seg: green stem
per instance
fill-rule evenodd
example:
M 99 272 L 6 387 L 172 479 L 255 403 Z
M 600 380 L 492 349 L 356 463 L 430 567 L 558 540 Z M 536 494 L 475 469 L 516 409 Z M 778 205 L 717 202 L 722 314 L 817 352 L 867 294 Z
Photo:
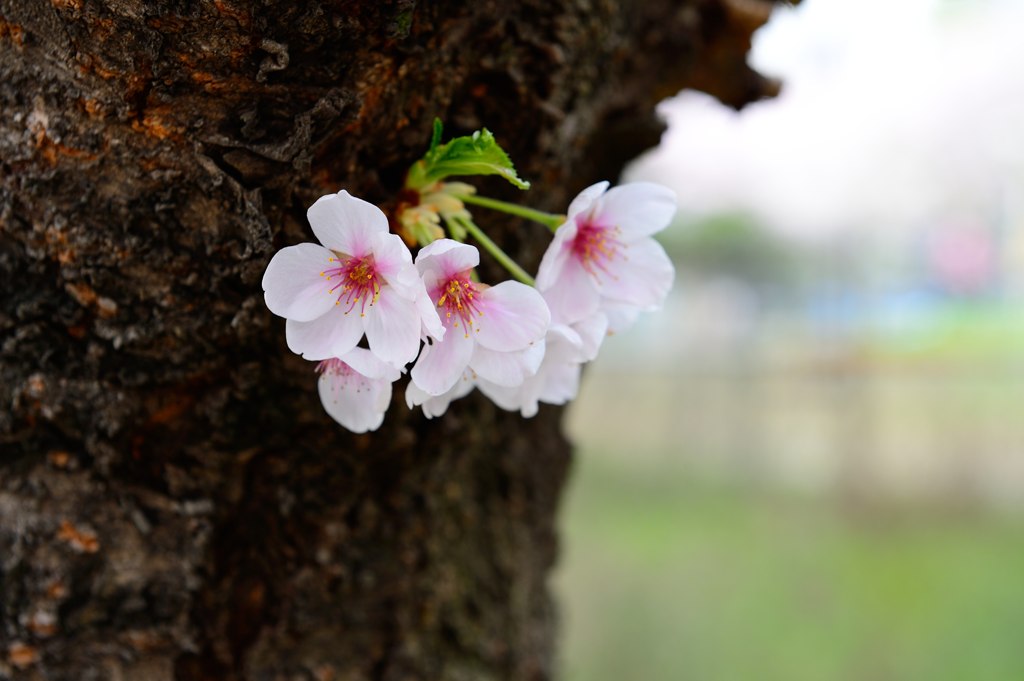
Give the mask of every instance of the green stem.
M 458 218 L 447 215 L 441 215 L 444 221 L 447 229 L 448 237 L 461 243 L 465 241 L 466 232 L 466 228 Z
M 536 286 L 533 278 L 497 245 L 476 225 L 471 220 L 463 218 L 457 218 L 459 224 L 517 280 L 530 286 Z
M 473 204 L 525 218 L 546 225 L 553 231 L 565 222 L 565 216 L 548 213 L 516 204 L 477 195 L 452 194 L 452 196 L 468 204 Z

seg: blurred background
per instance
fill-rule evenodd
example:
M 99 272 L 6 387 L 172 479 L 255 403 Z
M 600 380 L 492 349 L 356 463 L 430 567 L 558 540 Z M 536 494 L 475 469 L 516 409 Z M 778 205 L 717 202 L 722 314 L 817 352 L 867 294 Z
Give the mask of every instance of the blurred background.
M 1024 45 L 1024 1 L 1004 0 L 805 0 L 799 7 L 780 9 L 756 37 L 751 59 L 757 70 L 784 80 L 782 96 L 735 113 L 700 93 L 685 92 L 661 106 L 670 127 L 659 148 L 635 163 L 625 178 L 659 181 L 679 192 L 680 214 L 660 239 L 678 266 L 675 289 L 663 310 L 607 342 L 598 361 L 589 367 L 567 423 L 578 449 L 574 473 L 561 513 L 563 550 L 554 585 L 562 607 L 561 677 L 569 681 L 786 680 L 1013 681 L 1024 679 Z

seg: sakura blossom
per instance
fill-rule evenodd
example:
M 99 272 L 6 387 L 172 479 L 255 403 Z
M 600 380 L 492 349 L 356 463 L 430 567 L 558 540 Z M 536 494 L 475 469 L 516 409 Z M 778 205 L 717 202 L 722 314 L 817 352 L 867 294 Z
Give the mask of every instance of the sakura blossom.
M 393 382 L 413 363 L 404 399 L 410 408 L 419 407 L 428 419 L 443 415 L 452 403 L 478 388 L 501 408 L 533 417 L 541 403 L 565 404 L 578 394 L 582 365 L 595 359 L 605 335 L 631 326 L 641 311 L 659 307 L 672 284 L 674 269 L 663 249 L 650 237 L 668 225 L 676 209 L 673 191 L 652 183 L 633 183 L 611 188 L 608 182 L 599 182 L 577 195 L 564 216 L 481 195 L 473 185 L 447 178 L 496 174 L 522 190 L 531 185 L 518 176 L 508 156 L 487 129 L 442 143 L 443 124 L 435 119 L 429 150 L 410 167 L 393 218 L 397 235 L 390 232 L 388 217 L 377 207 L 343 191 L 319 198 L 307 212 L 317 242 L 286 247 L 272 258 L 262 280 L 267 308 L 285 319 L 288 349 L 318 363 L 318 392 L 329 415 L 354 433 L 378 429 L 391 400 Z M 493 210 L 540 223 L 555 233 L 535 279 L 474 221 L 470 208 Z M 490 285 L 478 279 L 479 251 L 467 239 L 482 247 L 514 279 Z M 407 245 L 421 247 L 414 262 Z
M 333 419 L 352 432 L 359 433 L 376 430 L 382 423 L 392 395 L 392 383 L 400 377 L 400 371 L 390 364 L 381 360 L 367 349 L 356 347 L 341 358 L 331 358 L 319 362 L 316 369 L 319 374 L 318 391 L 323 407 Z
M 665 251 L 651 236 L 668 225 L 676 209 L 675 193 L 659 184 L 642 182 L 625 184 L 609 189 L 609 182 L 600 182 L 585 189 L 570 204 L 565 222 L 557 228 L 554 238 L 542 260 L 536 280 L 537 287 L 544 295 L 554 315 L 569 324 L 592 317 L 597 311 L 605 311 L 610 321 L 609 331 L 620 331 L 631 325 L 639 311 L 658 309 L 670 289 L 674 276 L 674 268 Z
M 441 339 L 444 329 L 415 267 L 409 250 L 398 236 L 390 233 L 386 216 L 378 207 L 342 191 L 319 198 L 309 209 L 307 215 L 319 244 L 304 243 L 282 249 L 270 261 L 262 281 L 267 306 L 273 313 L 286 319 L 286 337 L 289 349 L 309 360 L 327 360 L 344 356 L 355 348 L 365 334 L 370 351 L 379 359 L 396 367 L 402 367 L 416 357 L 422 336 Z
M 479 263 L 479 251 L 474 247 L 449 239 L 440 239 L 422 249 L 416 259 L 416 267 L 422 276 L 428 294 L 439 312 L 445 331 L 442 339 L 425 345 L 411 373 L 413 384 L 429 396 L 448 394 L 468 369 L 474 378 L 479 377 L 501 386 L 517 386 L 537 371 L 543 356 L 542 343 L 550 322 L 550 315 L 546 302 L 534 288 L 518 282 L 507 281 L 491 286 L 474 281 L 472 272 Z

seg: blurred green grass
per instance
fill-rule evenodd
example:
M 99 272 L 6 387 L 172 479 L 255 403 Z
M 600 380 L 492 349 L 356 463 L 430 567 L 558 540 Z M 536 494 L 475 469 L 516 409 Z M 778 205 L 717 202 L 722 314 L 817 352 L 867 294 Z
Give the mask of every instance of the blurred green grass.
M 953 508 L 845 505 L 839 497 L 789 495 L 741 484 L 698 480 L 682 466 L 636 466 L 618 455 L 581 450 L 562 512 L 563 553 L 554 583 L 563 613 L 560 677 L 564 681 L 774 680 L 1015 681 L 1024 677 L 1024 522 L 1011 517 Z

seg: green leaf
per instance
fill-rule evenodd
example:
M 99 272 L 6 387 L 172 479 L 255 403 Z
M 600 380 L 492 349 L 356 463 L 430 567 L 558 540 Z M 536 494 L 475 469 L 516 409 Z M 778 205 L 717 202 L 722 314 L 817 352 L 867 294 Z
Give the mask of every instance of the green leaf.
M 440 143 L 443 129 L 443 124 L 440 118 L 435 118 L 433 124 L 433 132 L 431 142 L 428 151 L 429 154 L 436 149 Z
M 528 189 L 531 184 L 519 178 L 508 155 L 499 145 L 490 131 L 483 129 L 470 136 L 457 137 L 444 144 L 439 144 L 442 131 L 442 122 L 435 118 L 431 145 L 426 155 L 411 168 L 406 185 L 416 190 L 451 176 L 492 175 L 499 175 L 521 189 Z

